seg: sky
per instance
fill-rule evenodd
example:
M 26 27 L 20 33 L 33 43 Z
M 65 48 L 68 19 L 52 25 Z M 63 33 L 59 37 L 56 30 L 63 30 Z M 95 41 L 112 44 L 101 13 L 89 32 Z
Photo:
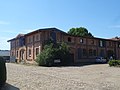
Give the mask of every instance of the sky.
M 8 40 L 15 37 L 20 33 L 26 34 L 27 33 L 33 31 L 37 29 L 46 28 L 50 28 L 55 27 L 66 32 L 71 28 L 82 27 L 84 27 L 88 29 L 88 31 L 92 33 L 95 37 L 104 38 L 111 38 L 116 36 L 120 36 L 120 0 L 1 0 L 0 3 L 0 49 L 5 50 L 9 50 L 10 48 L 10 43 L 7 42 L 7 39 Z

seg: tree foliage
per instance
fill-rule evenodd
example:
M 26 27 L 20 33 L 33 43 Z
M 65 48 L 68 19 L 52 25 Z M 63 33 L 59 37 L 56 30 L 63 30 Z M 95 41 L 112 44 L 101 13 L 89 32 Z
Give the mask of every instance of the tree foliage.
M 86 28 L 82 27 L 78 28 L 71 28 L 68 32 L 68 34 L 76 36 L 82 36 L 89 37 L 93 37 L 93 35 L 89 32 L 88 31 Z
M 51 66 L 54 65 L 54 60 L 56 59 L 60 59 L 61 61 L 60 65 L 61 64 L 65 64 L 69 63 L 69 56 L 70 54 L 68 46 L 64 43 L 60 44 L 56 44 L 50 43 L 46 45 L 45 45 L 43 50 L 37 57 L 36 61 L 37 61 L 39 65 L 47 66 Z

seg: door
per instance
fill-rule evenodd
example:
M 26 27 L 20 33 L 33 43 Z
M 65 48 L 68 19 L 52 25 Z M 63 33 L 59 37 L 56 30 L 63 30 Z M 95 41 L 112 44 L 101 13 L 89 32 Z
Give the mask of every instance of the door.
M 23 49 L 21 50 L 20 51 L 20 60 L 25 60 L 25 50 Z

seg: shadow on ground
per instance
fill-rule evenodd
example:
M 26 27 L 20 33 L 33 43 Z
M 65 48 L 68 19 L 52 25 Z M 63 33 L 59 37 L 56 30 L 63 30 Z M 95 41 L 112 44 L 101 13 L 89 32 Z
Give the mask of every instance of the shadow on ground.
M 1 90 L 20 90 L 20 89 L 14 86 L 7 83 L 5 85 Z
M 108 64 L 106 63 L 75 63 L 73 64 L 74 63 L 67 65 L 57 65 L 52 67 L 80 67 L 92 65 L 103 64 Z

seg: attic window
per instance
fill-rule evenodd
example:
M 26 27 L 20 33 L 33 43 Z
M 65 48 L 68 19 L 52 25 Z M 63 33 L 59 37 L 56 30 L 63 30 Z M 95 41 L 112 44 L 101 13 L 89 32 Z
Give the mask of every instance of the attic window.
M 68 38 L 68 42 L 71 42 L 71 38 L 69 36 Z

